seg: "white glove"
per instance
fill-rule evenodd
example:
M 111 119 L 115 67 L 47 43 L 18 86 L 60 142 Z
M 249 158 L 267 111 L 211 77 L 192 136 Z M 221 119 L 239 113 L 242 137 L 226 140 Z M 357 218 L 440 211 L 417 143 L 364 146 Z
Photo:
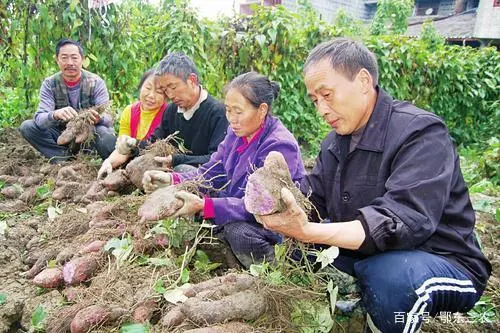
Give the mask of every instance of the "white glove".
M 107 159 L 105 160 L 104 160 L 102 165 L 98 172 L 97 177 L 99 179 L 103 179 L 109 175 L 113 170 L 113 168 L 111 162 Z
M 154 192 L 157 188 L 172 185 L 172 175 L 173 174 L 157 170 L 149 170 L 144 173 L 142 181 L 143 187 L 146 192 Z
M 126 135 L 123 135 L 119 136 L 116 142 L 115 148 L 118 152 L 119 153 L 123 155 L 130 155 L 132 151 L 136 148 L 137 144 L 137 140 L 136 139 Z

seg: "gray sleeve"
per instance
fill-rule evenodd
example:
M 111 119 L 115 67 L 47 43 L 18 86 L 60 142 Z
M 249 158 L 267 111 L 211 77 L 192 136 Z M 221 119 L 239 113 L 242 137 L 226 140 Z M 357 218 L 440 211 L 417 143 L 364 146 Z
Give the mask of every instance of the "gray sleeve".
M 35 122 L 38 127 L 43 128 L 48 128 L 57 125 L 59 122 L 53 119 L 53 114 L 55 110 L 55 97 L 48 81 L 44 80 L 40 89 L 39 104 L 38 109 L 35 115 Z
M 109 96 L 107 88 L 104 80 L 103 79 L 99 79 L 96 81 L 96 85 L 94 91 L 94 97 L 95 105 L 99 105 L 102 104 L 109 102 Z M 113 123 L 111 115 L 107 114 L 104 114 L 101 118 L 101 119 L 98 123 L 98 125 L 103 125 L 107 127 L 112 127 Z

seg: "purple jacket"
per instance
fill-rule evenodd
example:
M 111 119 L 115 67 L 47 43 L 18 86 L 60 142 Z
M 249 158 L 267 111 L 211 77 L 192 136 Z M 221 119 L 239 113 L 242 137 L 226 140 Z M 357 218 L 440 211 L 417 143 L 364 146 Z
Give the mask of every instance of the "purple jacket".
M 238 148 L 244 145 L 244 139 L 236 136 L 229 126 L 226 136 L 208 162 L 202 165 L 194 172 L 185 173 L 178 175 L 182 181 L 197 178 L 200 174 L 206 180 L 211 182 L 211 186 L 215 189 L 222 189 L 213 200 L 215 215 L 214 221 L 218 226 L 234 221 L 255 221 L 253 215 L 246 211 L 243 201 L 244 193 L 248 176 L 256 168 L 260 168 L 269 152 L 277 151 L 283 154 L 288 164 L 293 181 L 298 183 L 304 177 L 305 173 L 298 144 L 294 137 L 276 117 L 267 116 L 265 121 L 263 130 L 257 140 L 253 141 L 243 150 Z

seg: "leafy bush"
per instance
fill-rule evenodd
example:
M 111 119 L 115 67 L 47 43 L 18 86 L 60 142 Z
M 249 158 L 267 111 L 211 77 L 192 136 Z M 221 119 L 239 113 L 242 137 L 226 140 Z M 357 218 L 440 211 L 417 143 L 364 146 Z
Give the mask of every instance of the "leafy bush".
M 104 77 L 116 108 L 121 109 L 137 98 L 136 86 L 142 73 L 156 63 L 169 51 L 181 50 L 193 58 L 199 66 L 202 84 L 214 95 L 220 98 L 225 84 L 237 75 L 250 70 L 256 70 L 279 82 L 282 90 L 273 110 L 307 149 L 316 146 L 328 129 L 307 98 L 302 76 L 302 67 L 308 52 L 319 43 L 337 36 L 359 34 L 370 49 L 377 55 L 380 68 L 380 85 L 397 98 L 409 100 L 418 106 L 436 113 L 445 119 L 457 144 L 485 143 L 491 133 L 499 133 L 500 92 L 500 54 L 493 48 L 476 49 L 443 45 L 428 25 L 422 38 L 418 40 L 397 36 L 367 36 L 365 30 L 359 23 L 340 13 L 333 26 L 318 18 L 307 2 L 301 0 L 298 12 L 292 13 L 283 7 L 267 8 L 257 7 L 253 17 L 220 18 L 216 21 L 200 20 L 185 0 L 170 0 L 157 7 L 141 2 L 126 0 L 119 5 L 110 4 L 105 20 L 94 10 L 88 10 L 87 1 L 69 0 L 49 0 L 34 3 L 17 0 L 7 0 L 6 15 L 0 15 L 0 22 L 5 38 L 0 39 L 0 111 L 3 126 L 12 126 L 31 116 L 38 103 L 38 90 L 43 78 L 57 70 L 54 60 L 55 43 L 61 38 L 69 37 L 79 40 L 86 49 L 85 67 Z M 392 25 L 376 31 L 398 33 L 406 23 L 403 15 L 411 1 L 399 0 L 395 8 L 380 2 L 380 17 L 392 20 Z

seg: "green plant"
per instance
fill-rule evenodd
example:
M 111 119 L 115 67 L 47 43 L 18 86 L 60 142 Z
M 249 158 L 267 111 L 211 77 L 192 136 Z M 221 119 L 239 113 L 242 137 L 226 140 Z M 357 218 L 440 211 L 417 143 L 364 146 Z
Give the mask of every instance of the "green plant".
M 195 256 L 195 261 L 193 265 L 197 272 L 201 274 L 205 274 L 216 269 L 217 268 L 222 264 L 220 263 L 212 263 L 209 258 L 205 252 L 201 250 L 197 250 Z
M 479 301 L 475 304 L 474 308 L 470 311 L 467 314 L 472 321 L 478 323 L 490 323 L 494 322 L 497 318 L 496 312 L 496 308 L 492 303 L 491 305 L 490 299 L 486 296 L 482 296 Z
M 401 34 L 406 31 L 408 24 L 407 20 L 413 9 L 414 0 L 382 0 L 377 2 L 377 8 L 375 16 L 371 24 L 371 32 L 373 35 L 392 34 Z
M 44 322 L 47 316 L 47 314 L 43 307 L 40 305 L 38 305 L 33 313 L 31 317 L 31 329 L 36 332 L 43 332 L 44 330 Z

